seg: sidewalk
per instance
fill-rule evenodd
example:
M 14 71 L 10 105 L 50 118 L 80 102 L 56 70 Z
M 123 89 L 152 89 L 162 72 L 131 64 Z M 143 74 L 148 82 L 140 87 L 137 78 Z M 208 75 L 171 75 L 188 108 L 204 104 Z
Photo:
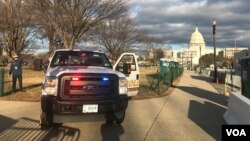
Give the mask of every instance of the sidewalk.
M 185 70 L 185 71 L 179 82 L 173 86 L 174 88 L 170 95 L 166 98 L 166 102 L 162 111 L 159 115 L 151 129 L 149 134 L 147 140 L 172 140 L 201 141 L 221 140 L 221 125 L 225 124 L 223 120 L 223 115 L 227 108 L 228 101 L 228 97 L 221 94 L 211 85 L 209 78 L 195 73 L 194 72 Z
M 185 72 L 181 79 L 180 83 L 177 85 L 182 85 L 190 87 L 191 86 L 193 88 L 200 89 L 206 92 L 207 95 L 211 95 L 208 93 L 210 92 L 214 94 L 218 95 L 218 97 L 224 97 L 223 99 L 228 97 L 228 96 L 223 94 L 225 94 L 225 85 L 223 84 L 212 83 L 212 79 L 209 77 L 204 75 L 198 74 L 192 71 L 185 70 Z M 228 92 L 230 92 L 230 88 L 228 86 L 227 91 Z M 192 93 L 192 91 L 189 92 Z M 228 105 L 223 105 L 226 106 Z
M 212 82 L 213 80 L 214 79 L 209 76 L 204 74 L 196 74 L 202 76 L 207 77 L 207 82 L 209 82 L 220 94 L 228 96 L 230 92 L 231 93 L 233 91 L 239 91 L 241 90 L 234 87 L 232 87 L 229 85 L 228 84 L 226 85 L 222 83 L 214 83 Z M 196 73 L 194 72 L 193 72 L 194 74 Z

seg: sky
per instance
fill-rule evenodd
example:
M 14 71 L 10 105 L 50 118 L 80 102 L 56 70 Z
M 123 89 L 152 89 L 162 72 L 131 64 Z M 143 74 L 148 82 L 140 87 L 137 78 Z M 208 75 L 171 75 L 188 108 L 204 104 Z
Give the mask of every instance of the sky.
M 166 44 L 170 46 L 175 49 L 187 48 L 189 43 L 191 34 L 193 33 L 197 24 L 200 32 L 201 32 L 206 43 L 206 47 L 213 47 L 212 24 L 213 19 L 217 20 L 216 21 L 216 40 L 215 44 L 217 48 L 235 47 L 235 42 L 237 47 L 250 47 L 250 0 L 131 0 L 128 2 L 130 9 L 130 16 L 135 22 L 138 26 L 139 29 L 146 30 L 149 35 L 163 38 Z

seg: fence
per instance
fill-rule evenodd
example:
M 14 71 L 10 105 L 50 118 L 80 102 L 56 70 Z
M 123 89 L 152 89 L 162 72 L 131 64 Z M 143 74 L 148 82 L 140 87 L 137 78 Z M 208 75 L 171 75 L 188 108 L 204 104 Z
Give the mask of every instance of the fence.
M 241 88 L 241 76 L 235 75 L 226 74 L 226 78 L 225 79 L 227 84 L 231 84 L 231 85 L 236 87 Z
M 224 83 L 231 85 L 233 87 L 241 88 L 241 76 L 237 75 L 235 75 L 233 71 L 229 70 L 218 70 L 217 74 L 219 81 L 222 84 L 226 84 Z M 204 70 L 203 69 L 202 74 L 209 76 L 211 78 L 215 77 L 214 76 L 214 71 L 212 70 Z

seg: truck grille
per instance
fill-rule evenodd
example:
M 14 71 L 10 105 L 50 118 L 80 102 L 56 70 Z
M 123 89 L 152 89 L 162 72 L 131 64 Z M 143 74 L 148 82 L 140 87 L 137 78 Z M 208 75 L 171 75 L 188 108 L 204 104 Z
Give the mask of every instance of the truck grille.
M 102 99 L 109 99 L 118 96 L 119 79 L 117 75 L 111 74 L 96 74 L 92 73 L 90 74 L 76 74 L 78 75 L 72 74 L 63 74 L 63 75 L 59 77 L 59 81 L 58 94 L 59 97 L 64 100 L 81 100 L 86 99 L 91 100 L 91 99 L 95 100 Z M 77 80 L 73 79 L 77 77 Z M 104 81 L 103 77 L 104 78 L 106 79 Z

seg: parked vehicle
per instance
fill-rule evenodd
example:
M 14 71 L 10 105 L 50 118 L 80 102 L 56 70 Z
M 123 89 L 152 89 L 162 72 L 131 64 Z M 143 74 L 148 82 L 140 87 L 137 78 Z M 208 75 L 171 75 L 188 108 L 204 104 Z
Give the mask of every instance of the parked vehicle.
M 46 69 L 46 73 L 42 88 L 41 105 L 41 113 L 40 124 L 42 129 L 48 128 L 58 123 L 88 121 L 105 120 L 109 123 L 115 122 L 120 125 L 124 120 L 129 97 L 137 94 L 139 86 L 139 73 L 136 55 L 132 53 L 123 53 L 113 67 L 105 54 L 98 52 L 79 50 L 70 50 L 64 49 L 62 50 L 57 50 L 52 57 L 50 63 Z

